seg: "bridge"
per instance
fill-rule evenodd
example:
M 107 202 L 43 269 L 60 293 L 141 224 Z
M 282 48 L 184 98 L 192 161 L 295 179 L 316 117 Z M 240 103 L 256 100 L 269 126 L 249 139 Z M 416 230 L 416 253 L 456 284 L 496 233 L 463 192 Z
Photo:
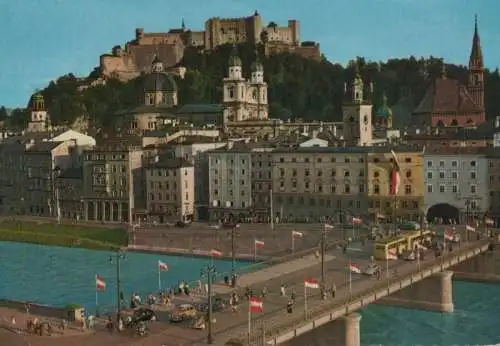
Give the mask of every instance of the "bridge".
M 250 336 L 248 330 L 247 305 L 243 304 L 239 313 L 226 315 L 216 314 L 217 322 L 214 326 L 214 345 L 275 345 L 282 344 L 291 346 L 298 345 L 321 345 L 321 343 L 311 343 L 311 331 L 327 326 L 329 335 L 328 344 L 355 346 L 360 345 L 360 315 L 355 312 L 373 303 L 433 311 L 453 312 L 453 303 L 452 284 L 453 268 L 476 258 L 490 249 L 491 239 L 481 239 L 465 243 L 437 258 L 428 254 L 423 261 L 415 262 L 394 261 L 389 264 L 387 273 L 382 280 L 366 276 L 358 276 L 346 282 L 346 269 L 341 275 L 339 269 L 345 268 L 345 259 L 342 261 L 340 252 L 337 258 L 330 256 L 326 265 L 329 269 L 326 277 L 333 277 L 336 283 L 337 289 L 335 298 L 321 299 L 319 291 L 307 297 L 307 310 L 302 296 L 304 278 L 319 278 L 319 268 L 315 266 L 305 266 L 294 273 L 285 273 L 280 277 L 274 273 L 274 278 L 266 282 L 262 280 L 251 288 L 265 284 L 277 289 L 282 282 L 290 283 L 293 279 L 296 284 L 287 284 L 287 288 L 298 292 L 294 312 L 285 313 L 286 300 L 280 299 L 277 295 L 264 299 L 265 314 L 254 314 Z M 207 344 L 204 337 L 193 343 L 197 345 Z M 462 275 L 465 270 L 462 265 Z

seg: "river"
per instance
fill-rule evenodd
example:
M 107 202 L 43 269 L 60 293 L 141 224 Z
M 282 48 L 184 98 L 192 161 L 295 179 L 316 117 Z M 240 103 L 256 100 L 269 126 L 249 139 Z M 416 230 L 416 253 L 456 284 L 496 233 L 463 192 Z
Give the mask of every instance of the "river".
M 107 289 L 99 294 L 100 305 L 114 305 L 116 296 L 115 286 L 116 272 L 115 264 L 109 262 L 110 253 L 101 251 L 0 242 L 0 297 L 21 300 L 28 300 L 55 305 L 63 305 L 76 303 L 92 309 L 95 305 L 95 274 L 97 273 L 107 281 Z M 361 346 L 372 346 L 376 345 L 391 346 L 437 345 L 441 346 L 462 345 L 491 345 L 500 343 L 500 328 L 498 328 L 498 316 L 500 316 L 500 285 L 495 285 L 455 282 L 454 287 L 455 312 L 450 314 L 435 313 L 373 305 L 361 311 Z M 208 259 L 133 253 L 127 253 L 126 259 L 122 261 L 122 278 L 123 291 L 127 295 L 134 291 L 144 294 L 158 290 L 158 277 L 157 264 L 159 259 L 169 265 L 169 271 L 161 273 L 162 287 L 174 286 L 181 280 L 197 280 L 200 276 L 200 269 L 210 263 Z M 228 272 L 231 267 L 231 261 L 217 260 L 213 262 L 219 271 Z M 237 267 L 249 266 L 247 262 L 237 262 Z

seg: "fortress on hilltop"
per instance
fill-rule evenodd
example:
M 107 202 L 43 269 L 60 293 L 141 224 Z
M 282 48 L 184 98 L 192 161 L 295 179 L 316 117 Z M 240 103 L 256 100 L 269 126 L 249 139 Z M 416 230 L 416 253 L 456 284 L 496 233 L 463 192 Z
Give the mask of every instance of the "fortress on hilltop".
M 190 46 L 199 48 L 205 51 L 209 51 L 227 43 L 241 43 L 264 44 L 266 55 L 276 54 L 285 51 L 301 55 L 307 58 L 320 59 L 320 48 L 318 43 L 308 41 L 300 43 L 300 23 L 296 20 L 289 20 L 287 26 L 281 28 L 273 21 L 263 27 L 262 18 L 256 10 L 252 16 L 236 18 L 211 18 L 205 21 L 205 31 L 198 31 L 187 29 L 183 20 L 180 28 L 171 29 L 167 32 L 153 33 L 145 32 L 143 28 L 136 28 L 135 33 L 135 39 L 126 43 L 123 47 L 118 45 L 112 48 L 111 54 L 100 55 L 100 72 L 103 77 L 113 77 L 122 80 L 127 80 L 137 77 L 140 73 L 149 72 L 155 56 L 164 63 L 167 71 L 182 77 L 185 70 L 178 66 L 183 57 L 185 48 Z

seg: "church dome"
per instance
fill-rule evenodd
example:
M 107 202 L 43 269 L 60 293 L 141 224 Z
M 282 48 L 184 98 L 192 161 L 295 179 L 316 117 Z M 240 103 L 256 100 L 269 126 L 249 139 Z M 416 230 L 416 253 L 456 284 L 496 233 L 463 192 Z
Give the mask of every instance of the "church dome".
M 238 55 L 232 54 L 229 59 L 229 65 L 230 67 L 239 66 L 241 67 L 242 66 L 242 62 L 239 56 Z
M 253 62 L 251 66 L 251 71 L 254 72 L 263 71 L 263 69 L 264 69 L 262 64 L 258 61 L 254 62 Z
M 144 81 L 144 92 L 177 92 L 178 88 L 176 83 L 173 77 L 167 73 L 161 72 L 154 72 L 147 75 Z
M 382 104 L 377 110 L 375 114 L 375 116 L 381 118 L 385 118 L 392 117 L 392 111 L 390 107 L 388 105 L 388 99 L 385 93 L 384 92 L 382 99 Z

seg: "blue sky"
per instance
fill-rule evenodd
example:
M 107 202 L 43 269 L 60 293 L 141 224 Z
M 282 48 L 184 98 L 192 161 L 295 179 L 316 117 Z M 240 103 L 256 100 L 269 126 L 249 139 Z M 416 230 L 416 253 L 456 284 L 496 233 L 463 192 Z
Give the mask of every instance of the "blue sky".
M 301 39 L 318 41 L 329 60 L 344 63 L 356 56 L 363 56 L 373 60 L 384 60 L 393 57 L 440 55 L 450 62 L 466 65 L 472 38 L 474 14 L 479 14 L 480 31 L 486 67 L 494 68 L 500 65 L 500 23 L 498 19 L 500 0 L 310 0 L 304 1 L 284 0 L 150 0 L 146 1 L 128 0 L 0 0 L 0 20 L 2 32 L 0 36 L 0 105 L 13 106 L 24 106 L 34 89 L 44 87 L 49 81 L 69 72 L 85 76 L 98 64 L 99 55 L 109 51 L 115 44 L 122 44 L 133 38 L 135 27 L 144 27 L 145 31 L 166 31 L 170 28 L 179 27 L 183 17 L 188 28 L 202 29 L 207 18 L 216 16 L 223 17 L 234 17 L 250 15 L 255 9 L 259 10 L 264 22 L 274 21 L 285 26 L 288 19 L 299 19 L 301 24 Z

